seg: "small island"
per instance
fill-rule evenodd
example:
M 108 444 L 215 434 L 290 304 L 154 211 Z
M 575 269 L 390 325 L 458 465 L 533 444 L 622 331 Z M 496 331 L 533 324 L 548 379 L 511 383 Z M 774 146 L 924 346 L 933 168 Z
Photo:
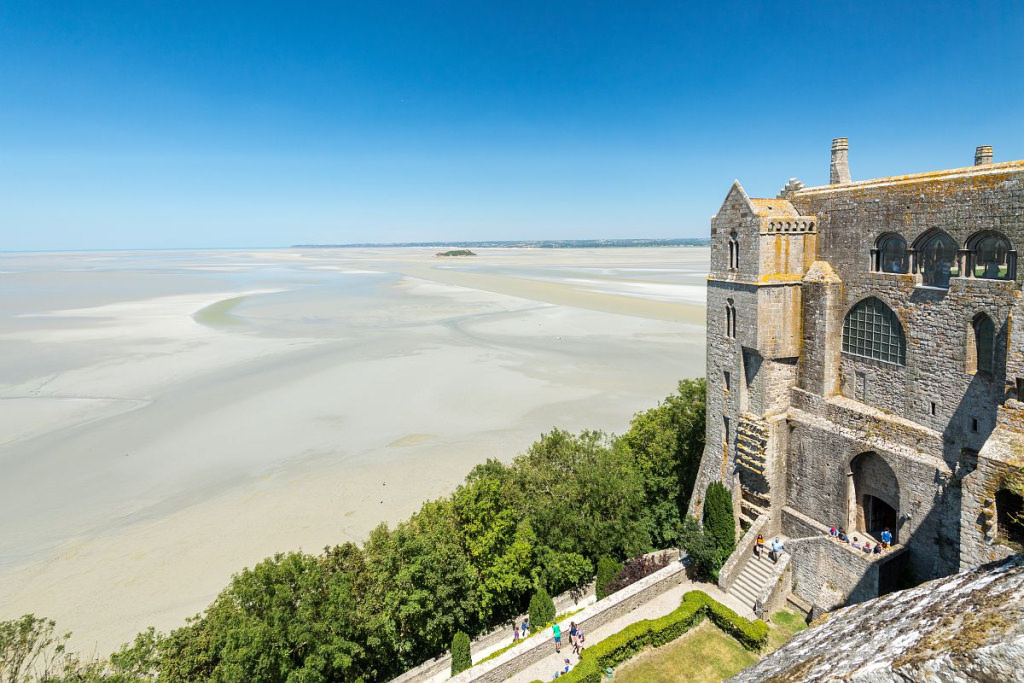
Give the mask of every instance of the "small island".
M 457 249 L 443 252 L 439 252 L 434 255 L 437 257 L 453 257 L 476 256 L 476 254 L 470 250 L 466 249 Z

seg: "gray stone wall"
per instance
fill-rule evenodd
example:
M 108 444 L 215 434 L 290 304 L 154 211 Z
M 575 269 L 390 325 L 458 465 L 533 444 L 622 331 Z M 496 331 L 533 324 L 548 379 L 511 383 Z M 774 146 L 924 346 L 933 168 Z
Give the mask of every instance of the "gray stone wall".
M 787 191 L 787 200 L 750 199 L 737 182 L 712 221 L 712 268 L 708 289 L 708 441 L 690 510 L 699 513 L 704 488 L 713 479 L 745 488 L 758 478 L 738 476 L 736 453 L 722 426 L 727 418 L 732 440 L 739 420 L 772 420 L 761 452 L 775 526 L 796 524 L 794 515 L 777 515 L 783 505 L 816 522 L 856 527 L 858 503 L 866 493 L 891 504 L 898 513 L 898 535 L 913 571 L 921 578 L 936 577 L 992 559 L 1006 551 L 995 540 L 992 498 L 1009 468 L 1024 463 L 1024 405 L 1015 401 L 1018 379 L 1024 384 L 1024 304 L 1021 289 L 1024 266 L 1019 265 L 1013 282 L 953 276 L 947 290 L 922 286 L 921 275 L 872 272 L 872 250 L 882 233 L 901 233 L 913 252 L 917 238 L 934 229 L 944 230 L 961 248 L 960 258 L 967 259 L 968 238 L 983 230 L 997 230 L 1009 238 L 1015 250 L 1024 244 L 1024 161 L 885 179 Z M 906 365 L 861 358 L 842 352 L 843 320 L 853 306 L 871 296 L 885 302 L 900 320 L 906 339 Z M 969 362 L 973 340 L 971 322 L 981 312 L 996 323 L 995 364 L 991 372 L 975 372 Z M 794 555 L 794 577 L 837 570 L 827 551 L 810 544 L 806 553 L 817 558 L 801 568 Z M 736 339 L 725 336 L 725 304 L 731 299 L 737 310 Z M 740 242 L 740 268 L 729 270 L 729 234 Z M 856 457 L 869 451 L 877 455 L 855 461 L 868 464 L 850 469 Z M 877 576 L 858 585 L 878 588 Z

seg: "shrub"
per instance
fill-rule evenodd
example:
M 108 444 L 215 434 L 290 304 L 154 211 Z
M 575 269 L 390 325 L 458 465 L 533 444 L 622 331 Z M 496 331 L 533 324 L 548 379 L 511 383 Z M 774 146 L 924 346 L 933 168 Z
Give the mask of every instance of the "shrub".
M 724 562 L 720 560 L 719 553 L 713 542 L 704 532 L 697 520 L 692 517 L 687 517 L 684 521 L 681 536 L 681 545 L 692 562 L 692 566 L 698 579 L 705 580 L 717 581 L 719 570 Z
M 642 556 L 628 560 L 612 581 L 607 590 L 608 594 L 616 592 L 644 578 L 668 565 L 670 561 L 667 552 L 648 557 Z
M 707 489 L 703 510 L 703 525 L 705 534 L 710 538 L 719 552 L 721 559 L 720 567 L 735 549 L 735 522 L 731 492 L 720 482 L 712 482 Z
M 609 588 L 623 566 L 610 557 L 602 557 L 598 560 L 595 584 L 596 597 L 599 600 L 614 592 Z
M 667 615 L 656 619 L 637 622 L 585 650 L 578 665 L 566 675 L 558 679 L 567 683 L 600 683 L 605 667 L 613 667 L 629 659 L 643 649 L 660 646 L 674 640 L 696 625 L 706 616 L 749 650 L 760 650 L 767 643 L 768 627 L 763 621 L 750 622 L 700 591 L 690 591 L 684 595 L 680 607 Z
M 462 631 L 458 631 L 453 638 L 451 649 L 451 675 L 454 676 L 472 667 L 471 652 L 471 643 L 468 635 Z
M 532 597 L 529 604 L 529 615 L 531 632 L 543 628 L 554 620 L 556 613 L 554 603 L 552 599 L 542 585 Z

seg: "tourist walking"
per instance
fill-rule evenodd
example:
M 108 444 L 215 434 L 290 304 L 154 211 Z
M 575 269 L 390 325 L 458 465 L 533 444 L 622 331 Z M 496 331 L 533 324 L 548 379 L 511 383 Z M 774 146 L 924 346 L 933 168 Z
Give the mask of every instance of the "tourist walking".
M 523 621 L 521 627 L 521 638 L 525 638 L 528 637 L 530 629 L 529 617 L 527 615 Z
M 577 633 L 573 647 L 573 653 L 580 657 L 584 648 L 585 636 L 582 628 L 581 627 L 577 629 Z
M 520 638 L 520 630 L 518 624 L 513 623 L 513 643 L 519 642 Z
M 759 533 L 754 547 L 755 556 L 759 559 L 761 559 L 764 553 L 765 547 L 765 541 L 763 535 Z
M 574 621 L 570 623 L 569 639 L 569 643 L 575 650 L 576 646 L 576 639 L 578 635 L 578 627 Z
M 892 535 L 888 527 L 885 527 L 880 536 L 882 542 L 882 546 L 887 549 L 891 546 L 892 540 Z
M 554 640 L 556 653 L 560 653 L 561 639 L 561 631 L 560 627 L 558 623 L 554 623 L 552 626 L 554 636 Z
M 782 551 L 784 550 L 784 546 L 780 539 L 777 536 L 773 541 L 771 545 L 771 552 L 770 556 L 773 562 L 773 563 L 777 563 Z

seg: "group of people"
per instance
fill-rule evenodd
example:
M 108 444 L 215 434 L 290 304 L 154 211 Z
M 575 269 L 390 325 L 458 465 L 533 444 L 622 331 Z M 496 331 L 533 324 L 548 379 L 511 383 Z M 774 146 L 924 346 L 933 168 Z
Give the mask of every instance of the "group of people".
M 515 643 L 522 639 L 524 639 L 529 636 L 530 630 L 529 616 L 527 614 L 524 618 L 521 624 L 513 623 L 513 643 Z
M 570 623 L 568 636 L 569 642 L 573 652 L 577 657 L 581 656 L 584 649 L 585 637 L 582 627 L 578 625 L 574 621 Z M 513 623 L 513 644 L 530 636 L 531 626 L 527 615 L 521 623 Z M 562 642 L 562 632 L 561 627 L 557 622 L 552 624 L 552 630 L 554 638 L 555 652 L 560 654 Z M 555 679 L 569 672 L 572 667 L 570 660 L 565 658 L 561 669 L 555 673 Z
M 880 541 L 872 545 L 870 541 L 866 539 L 862 541 L 855 535 L 851 537 L 848 535 L 843 527 L 832 525 L 829 530 L 829 536 L 841 543 L 849 543 L 853 549 L 857 549 L 869 554 L 880 554 L 886 549 L 890 548 L 892 543 L 892 535 L 889 528 L 886 526 L 880 535 Z
M 581 657 L 584 648 L 585 636 L 581 627 L 577 625 L 575 621 L 570 622 L 569 639 L 569 643 L 572 648 L 573 652 L 577 657 Z M 561 627 L 557 622 L 552 625 L 556 653 L 560 653 L 561 643 Z M 567 674 L 572 668 L 570 660 L 566 657 L 563 661 L 563 666 L 561 670 L 555 672 L 554 678 Z
M 777 563 L 784 549 L 784 545 L 778 536 L 772 541 L 768 554 L 773 563 Z M 755 556 L 759 559 L 764 555 L 766 548 L 765 540 L 763 535 L 759 533 L 754 548 Z
M 574 654 L 578 656 L 583 652 L 585 637 L 582 628 L 574 622 L 570 622 L 569 638 L 569 642 Z M 561 627 L 557 622 L 552 625 L 556 653 L 560 653 L 561 643 Z

